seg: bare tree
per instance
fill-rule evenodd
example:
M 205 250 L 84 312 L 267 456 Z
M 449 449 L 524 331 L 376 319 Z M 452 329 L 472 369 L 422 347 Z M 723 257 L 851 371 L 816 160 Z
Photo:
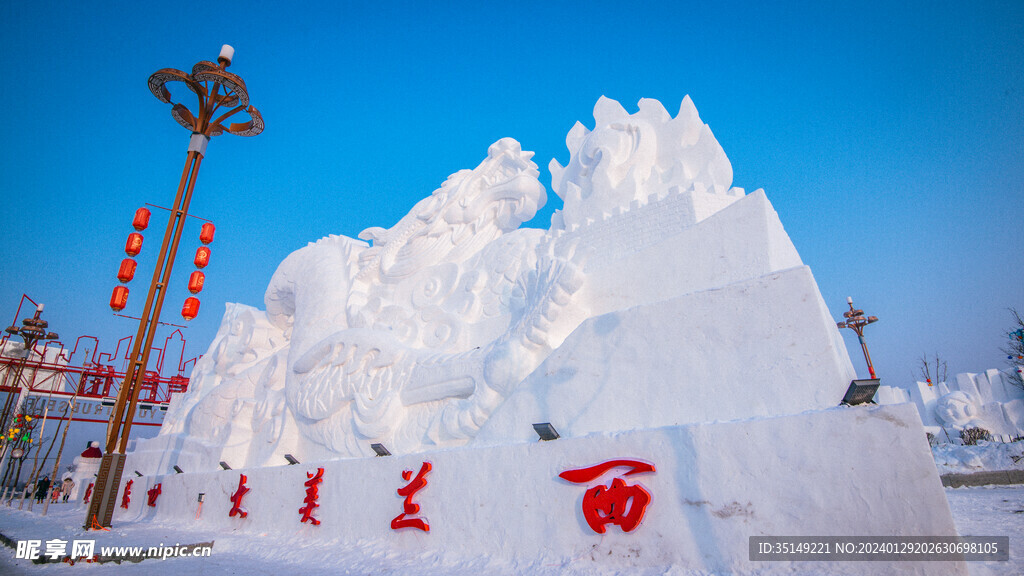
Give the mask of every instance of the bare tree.
M 1002 352 L 1007 355 L 1007 364 L 1011 367 L 1005 374 L 1008 376 L 1010 383 L 1020 388 L 1024 388 L 1024 380 L 1020 371 L 1024 368 L 1024 319 L 1016 309 L 1010 308 L 1010 312 L 1014 315 L 1015 325 L 1005 333 L 1009 341 L 1006 347 L 1001 348 Z
M 947 373 L 947 362 L 941 359 L 937 353 L 936 353 L 931 364 L 929 364 L 929 360 L 927 354 L 923 354 L 919 362 L 918 371 L 919 376 L 926 382 L 933 384 L 937 384 L 946 381 Z M 935 379 L 931 378 L 934 373 Z

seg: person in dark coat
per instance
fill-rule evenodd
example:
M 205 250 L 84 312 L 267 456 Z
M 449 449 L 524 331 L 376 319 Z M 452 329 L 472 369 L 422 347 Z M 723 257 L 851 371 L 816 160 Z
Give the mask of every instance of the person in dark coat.
M 44 475 L 36 484 L 36 493 L 35 495 L 37 502 L 41 504 L 48 494 L 49 488 L 51 483 L 48 477 Z

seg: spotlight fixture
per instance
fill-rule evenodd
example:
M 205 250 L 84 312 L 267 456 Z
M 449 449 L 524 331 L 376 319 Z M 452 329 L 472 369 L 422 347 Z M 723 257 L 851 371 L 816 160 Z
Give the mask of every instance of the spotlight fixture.
M 375 452 L 378 457 L 386 456 L 390 456 L 392 454 L 388 450 L 383 444 L 379 443 L 374 443 L 370 446 Z
M 224 461 L 220 461 L 219 463 L 223 470 L 231 470 L 231 467 Z
M 293 465 L 301 463 L 295 458 L 295 457 L 290 454 L 285 454 L 284 457 L 287 460 L 289 465 Z
M 142 477 L 144 475 L 135 469 L 135 473 L 138 477 Z
M 875 394 L 879 386 L 879 379 L 854 380 L 852 381 L 842 401 L 841 405 L 856 405 L 868 403 L 872 403 Z
M 541 441 L 547 441 L 554 440 L 560 437 L 560 436 L 551 423 L 546 422 L 544 423 L 534 423 L 533 426 Z
M 179 474 L 183 473 L 183 470 L 181 469 L 176 465 L 174 465 L 173 468 L 174 471 Z

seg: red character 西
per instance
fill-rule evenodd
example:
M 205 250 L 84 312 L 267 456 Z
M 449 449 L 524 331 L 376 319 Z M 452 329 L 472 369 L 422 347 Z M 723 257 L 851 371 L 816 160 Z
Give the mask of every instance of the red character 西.
M 587 490 L 582 501 L 582 510 L 587 524 L 598 534 L 605 533 L 607 524 L 617 525 L 625 532 L 631 532 L 641 523 L 651 498 L 650 494 L 641 484 L 629 485 L 620 477 L 615 477 L 610 485 L 601 485 Z M 621 476 L 656 472 L 653 465 L 643 461 L 619 459 L 609 461 L 583 469 L 567 470 L 558 476 L 572 483 L 586 483 L 597 478 L 613 468 L 622 467 L 631 468 Z

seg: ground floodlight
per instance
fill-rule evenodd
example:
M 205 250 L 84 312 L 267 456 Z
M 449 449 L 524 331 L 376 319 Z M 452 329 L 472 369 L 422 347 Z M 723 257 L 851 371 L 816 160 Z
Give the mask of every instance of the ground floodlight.
M 183 469 L 182 471 L 177 465 L 174 465 L 173 468 L 174 471 L 179 474 L 183 473 Z
M 205 493 L 198 493 L 198 502 L 200 503 L 204 502 L 205 497 Z
M 534 423 L 533 428 L 539 436 L 541 441 L 547 441 L 559 438 L 560 436 L 551 423 L 546 422 L 544 423 Z
M 142 477 L 144 475 L 135 469 L 135 473 L 138 477 Z
M 295 457 L 290 454 L 286 454 L 285 453 L 284 458 L 288 461 L 289 465 L 293 465 L 301 463 L 295 458 Z
M 231 468 L 226 462 L 222 461 L 219 462 L 219 463 L 223 470 L 231 470 Z
M 390 456 L 392 454 L 388 450 L 383 444 L 379 443 L 374 443 L 370 445 L 378 457 L 386 456 Z
M 874 396 L 879 386 L 880 379 L 852 380 L 842 402 L 843 405 L 858 405 L 872 402 Z

